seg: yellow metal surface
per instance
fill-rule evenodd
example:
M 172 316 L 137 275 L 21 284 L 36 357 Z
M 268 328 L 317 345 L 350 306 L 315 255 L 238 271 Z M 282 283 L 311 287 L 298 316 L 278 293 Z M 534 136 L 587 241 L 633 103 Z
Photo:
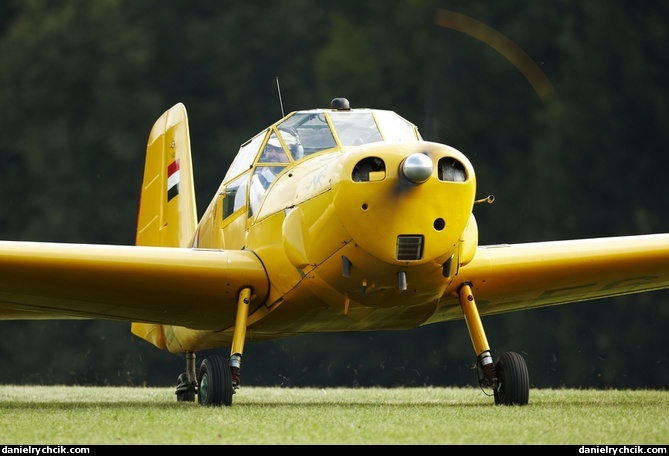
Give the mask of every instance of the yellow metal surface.
M 646 235 L 546 242 L 479 247 L 472 262 L 461 268 L 456 283 L 470 282 L 481 316 L 601 298 L 663 289 L 669 287 L 669 234 Z M 456 291 L 452 285 L 442 300 L 440 308 L 430 319 L 428 323 L 458 318 L 461 313 L 453 299 L 448 297 L 456 296 Z
M 471 288 L 468 283 L 461 286 L 459 292 L 460 302 L 473 346 L 477 356 L 490 349 L 485 333 Z
M 231 353 L 234 354 L 242 354 L 243 352 L 246 333 L 247 323 L 250 303 L 251 301 L 251 291 L 249 288 L 245 288 L 239 293 L 236 319 L 233 334 Z
M 266 272 L 260 260 L 251 251 L 227 251 L 148 247 L 43 243 L 0 241 L 0 309 L 42 312 L 78 318 L 97 318 L 123 321 L 179 325 L 195 328 L 221 330 L 234 325 L 238 291 L 250 285 L 258 302 L 263 300 L 269 288 Z
M 188 121 L 184 105 L 179 103 L 162 115 L 155 123 L 151 131 L 148 142 L 137 227 L 136 245 L 180 247 L 187 247 L 192 239 L 197 223 L 197 211 L 195 199 Z
M 454 250 L 470 218 L 476 189 L 476 181 L 471 164 L 461 153 L 450 147 L 433 143 L 377 143 L 356 152 L 351 151 L 343 158 L 338 187 L 334 189 L 335 197 L 334 204 L 338 218 L 351 236 L 368 251 L 384 262 L 391 264 L 396 263 L 394 247 L 397 235 L 415 233 L 425 235 L 423 257 L 413 263 L 435 261 L 441 261 Z M 465 182 L 450 182 L 439 180 L 433 177 L 421 185 L 402 184 L 398 174 L 402 160 L 411 153 L 425 153 L 436 163 L 440 157 L 456 157 L 466 168 L 469 179 Z M 348 178 L 361 158 L 368 155 L 384 156 L 388 176 L 381 182 L 355 182 Z M 440 230 L 434 229 L 433 222 L 439 218 L 444 219 L 445 227 Z
M 139 323 L 135 322 L 131 324 L 131 333 L 151 343 L 155 346 L 162 349 L 166 349 L 167 345 L 165 339 L 163 329 L 163 325 L 146 323 Z

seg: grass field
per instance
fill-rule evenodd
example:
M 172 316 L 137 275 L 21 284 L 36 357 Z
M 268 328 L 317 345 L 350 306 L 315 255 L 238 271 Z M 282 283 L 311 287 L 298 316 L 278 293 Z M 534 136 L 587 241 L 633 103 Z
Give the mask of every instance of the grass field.
M 192 403 L 177 403 L 173 388 L 138 388 L 27 386 L 0 386 L 0 444 L 113 444 L 469 444 L 669 445 L 669 391 L 573 390 L 531 390 L 529 405 L 521 407 L 496 406 L 493 399 L 476 388 L 342 389 L 295 389 L 243 387 L 235 395 L 232 407 L 208 408 Z

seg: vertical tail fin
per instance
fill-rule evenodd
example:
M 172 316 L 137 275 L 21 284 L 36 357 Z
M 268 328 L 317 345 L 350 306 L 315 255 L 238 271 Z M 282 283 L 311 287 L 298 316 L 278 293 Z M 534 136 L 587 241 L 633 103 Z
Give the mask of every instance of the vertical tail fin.
M 184 104 L 178 103 L 162 115 L 155 123 L 150 133 L 147 148 L 143 181 L 141 190 L 136 237 L 136 245 L 146 246 L 187 247 L 191 245 L 197 225 L 197 211 L 195 197 L 187 113 Z M 162 349 L 167 348 L 162 325 L 142 323 L 132 323 L 130 332 Z
M 136 245 L 175 247 L 186 247 L 191 244 L 197 225 L 197 212 L 194 188 L 188 122 L 186 109 L 182 103 L 178 103 L 162 115 L 155 123 L 149 136 L 140 201 L 136 238 Z

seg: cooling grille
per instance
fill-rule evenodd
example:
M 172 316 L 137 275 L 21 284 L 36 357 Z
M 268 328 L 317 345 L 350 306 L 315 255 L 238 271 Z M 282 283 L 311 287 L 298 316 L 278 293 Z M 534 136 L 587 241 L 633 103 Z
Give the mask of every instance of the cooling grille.
M 396 256 L 397 260 L 418 260 L 422 258 L 423 246 L 423 235 L 401 235 L 397 237 L 396 248 Z

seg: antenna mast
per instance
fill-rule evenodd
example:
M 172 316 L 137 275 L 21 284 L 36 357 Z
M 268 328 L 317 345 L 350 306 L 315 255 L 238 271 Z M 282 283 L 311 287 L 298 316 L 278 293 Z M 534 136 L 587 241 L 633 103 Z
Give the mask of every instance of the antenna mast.
M 281 110 L 282 116 L 283 117 L 285 116 L 284 109 L 282 101 L 281 92 L 279 83 L 279 79 L 280 78 L 276 77 L 276 80 L 278 95 L 280 103 Z

